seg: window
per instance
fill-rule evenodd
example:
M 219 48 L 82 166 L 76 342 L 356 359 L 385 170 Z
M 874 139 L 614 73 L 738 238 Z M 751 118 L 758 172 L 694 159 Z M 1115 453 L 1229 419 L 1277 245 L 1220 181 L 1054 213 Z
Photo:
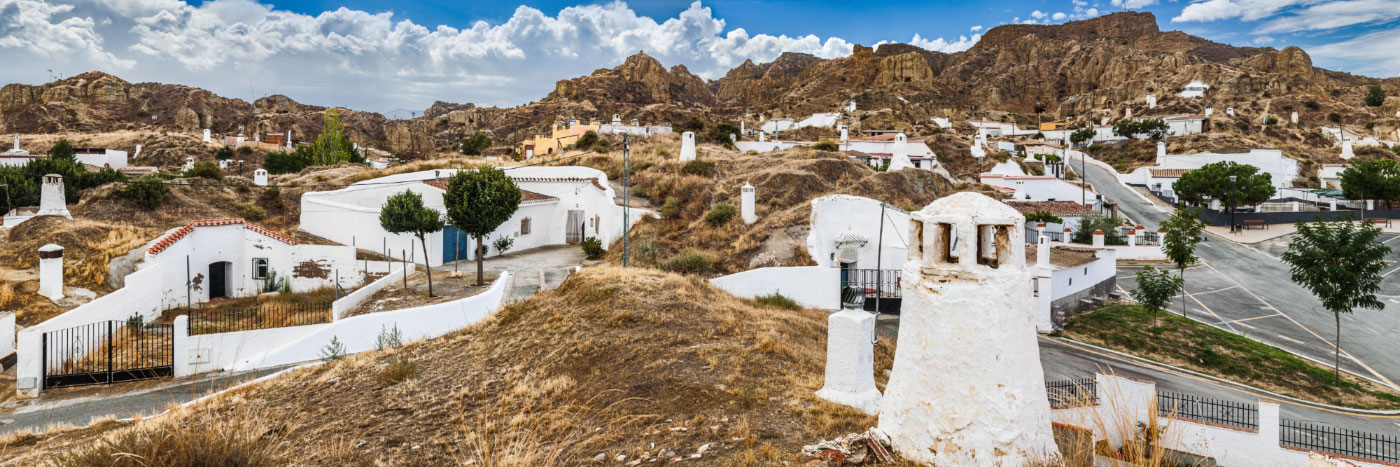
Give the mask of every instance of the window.
M 527 217 L 521 219 L 520 230 L 520 235 L 526 235 L 530 234 L 531 230 L 531 219 Z
M 267 279 L 268 273 L 270 269 L 268 259 L 266 258 L 254 258 L 252 261 L 252 273 L 253 279 L 258 280 Z

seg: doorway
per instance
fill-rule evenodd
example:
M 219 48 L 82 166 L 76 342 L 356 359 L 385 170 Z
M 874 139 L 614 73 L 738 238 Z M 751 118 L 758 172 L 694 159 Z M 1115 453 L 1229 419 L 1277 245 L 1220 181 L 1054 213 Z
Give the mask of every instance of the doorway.
M 209 299 L 224 298 L 228 297 L 229 287 L 228 280 L 230 275 L 229 270 L 232 264 L 227 261 L 213 262 L 209 266 Z
M 566 244 L 577 244 L 582 242 L 585 230 L 584 221 L 584 212 L 581 210 L 570 210 L 567 215 L 566 226 Z

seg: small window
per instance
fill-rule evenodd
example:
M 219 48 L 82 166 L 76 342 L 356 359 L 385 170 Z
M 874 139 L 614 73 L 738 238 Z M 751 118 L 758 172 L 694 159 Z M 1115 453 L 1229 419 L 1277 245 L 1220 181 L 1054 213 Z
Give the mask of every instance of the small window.
M 267 258 L 254 258 L 252 261 L 252 275 L 254 280 L 263 280 L 267 278 L 269 270 L 269 263 Z
M 521 219 L 520 230 L 520 235 L 526 235 L 530 234 L 531 230 L 531 219 L 527 217 Z

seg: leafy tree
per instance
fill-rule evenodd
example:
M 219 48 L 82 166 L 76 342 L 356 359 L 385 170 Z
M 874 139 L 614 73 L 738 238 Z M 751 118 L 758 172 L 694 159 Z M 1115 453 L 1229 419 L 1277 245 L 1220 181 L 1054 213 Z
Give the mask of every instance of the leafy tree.
M 193 167 L 185 171 L 183 175 L 188 178 L 198 177 L 219 180 L 223 179 L 223 172 L 215 162 L 209 161 L 195 163 Z
M 1334 348 L 1334 383 L 1339 382 L 1340 326 L 1340 313 L 1350 313 L 1354 307 L 1383 309 L 1384 305 L 1376 296 L 1382 280 L 1381 272 L 1385 266 L 1385 256 L 1391 252 L 1389 247 L 1377 240 L 1382 231 L 1372 224 L 1364 223 L 1358 226 L 1347 220 L 1326 223 L 1320 220 L 1310 224 L 1299 221 L 1296 225 L 1297 236 L 1282 256 L 1283 261 L 1290 265 L 1291 277 L 1294 282 L 1310 290 L 1320 301 L 1324 309 L 1333 313 L 1336 325 L 1336 338 Z
M 1082 215 L 1077 229 L 1072 236 L 1072 242 L 1091 245 L 1094 231 L 1098 230 L 1104 232 L 1105 240 L 1105 245 L 1126 245 L 1127 241 L 1116 228 L 1124 223 L 1122 217 L 1093 213 Z
M 126 183 L 117 193 L 121 197 L 131 200 L 143 209 L 150 210 L 159 206 L 165 201 L 169 194 L 169 187 L 155 176 L 148 175 L 137 180 Z
M 1154 328 L 1157 324 L 1157 314 L 1168 305 L 1172 297 L 1182 290 L 1183 279 L 1179 277 L 1174 277 L 1166 270 L 1160 270 L 1152 266 L 1148 266 L 1136 273 L 1137 288 L 1131 292 L 1132 297 L 1152 313 Z
M 1113 133 L 1118 136 L 1126 138 L 1132 138 L 1142 136 L 1154 140 L 1159 140 L 1164 139 L 1168 134 L 1169 130 L 1169 126 L 1162 118 L 1137 120 L 1129 119 L 1122 120 L 1116 123 L 1113 128 Z
M 1258 204 L 1269 199 L 1275 193 L 1270 174 L 1259 172 L 1255 166 L 1230 161 L 1207 164 L 1185 173 L 1173 185 L 1173 189 L 1181 199 L 1194 204 L 1201 204 L 1207 199 L 1219 200 L 1225 207 L 1233 219 L 1234 210 L 1237 206 Z
M 1383 105 L 1386 97 L 1386 92 L 1380 85 L 1371 85 L 1364 99 L 1365 106 L 1376 107 Z
M 600 139 L 598 133 L 592 130 L 588 130 L 578 138 L 572 146 L 574 149 L 585 150 L 590 149 L 597 145 Z
M 705 123 L 698 117 L 692 117 L 686 123 L 679 125 L 675 125 L 683 131 L 690 131 L 698 133 L 704 129 Z
M 1091 128 L 1087 128 L 1083 129 L 1077 130 L 1070 134 L 1070 140 L 1072 144 L 1079 145 L 1091 141 L 1096 136 L 1096 132 Z
M 1340 182 L 1344 196 L 1350 199 L 1363 199 L 1382 200 L 1388 208 L 1393 200 L 1400 200 L 1400 164 L 1391 159 L 1379 159 L 1359 163 L 1355 162 L 1340 174 Z
M 475 156 L 481 155 L 484 151 L 492 146 L 493 140 L 488 134 L 480 132 L 476 132 L 460 141 L 459 146 L 459 152 L 464 155 Z
M 291 153 L 280 151 L 270 151 L 265 155 L 263 163 L 263 168 L 272 174 L 279 174 L 299 172 L 312 164 L 312 158 L 310 153 L 310 149 L 306 146 L 301 146 Z
M 310 146 L 311 165 L 331 165 L 350 161 L 355 157 L 357 152 L 347 136 L 339 113 L 334 110 L 327 110 L 324 115 L 322 132 L 317 137 Z
M 518 208 L 521 197 L 521 190 L 502 170 L 487 166 L 482 166 L 475 169 L 459 171 L 450 178 L 444 198 L 448 218 L 451 224 L 463 232 L 474 237 L 477 245 L 482 245 L 482 239 L 511 217 Z M 477 254 L 477 286 L 484 285 L 483 275 L 484 271 L 483 255 Z
M 513 245 L 513 238 L 504 235 L 499 237 L 493 242 L 493 246 L 495 247 L 499 255 L 506 253 Z
M 233 149 L 226 145 L 219 148 L 215 153 L 215 158 L 218 160 L 227 160 L 231 159 L 234 155 Z
M 10 196 L 0 208 L 39 205 L 41 196 L 42 176 L 54 173 L 64 178 L 65 202 L 71 204 L 79 201 L 78 193 L 82 190 L 116 182 L 129 180 L 126 176 L 115 170 L 106 168 L 96 171 L 90 171 L 73 157 L 70 150 L 68 157 L 44 157 L 31 159 L 23 166 L 0 169 L 0 183 L 7 185 L 6 189 L 0 191 L 0 196 Z
M 1166 255 L 1178 268 L 1179 272 L 1178 276 L 1184 285 L 1184 270 L 1199 259 L 1194 255 L 1196 245 L 1203 239 L 1202 234 L 1206 226 L 1198 217 L 1199 209 L 1187 207 L 1182 207 L 1173 212 L 1169 219 L 1161 224 L 1165 232 L 1162 241 L 1162 247 Z M 1186 316 L 1186 303 L 1183 299 L 1182 317 Z
M 734 145 L 730 135 L 740 135 L 740 129 L 736 125 L 729 123 L 723 123 L 711 128 L 705 135 L 703 140 L 710 143 L 733 149 Z
M 51 146 L 49 153 L 50 158 L 64 159 L 73 160 L 75 157 L 75 150 L 71 143 L 65 138 L 59 140 Z
M 443 229 L 444 225 L 441 212 L 425 206 L 420 195 L 407 189 L 403 192 L 390 196 L 380 210 L 379 221 L 384 230 L 393 233 L 410 233 L 419 239 L 424 251 L 425 266 L 429 258 L 425 239 L 426 235 Z M 433 292 L 430 266 L 425 272 L 428 278 L 428 288 L 429 296 L 433 297 Z
M 1025 215 L 1026 221 L 1030 222 L 1063 224 L 1063 219 L 1045 210 L 1038 210 L 1030 214 Z

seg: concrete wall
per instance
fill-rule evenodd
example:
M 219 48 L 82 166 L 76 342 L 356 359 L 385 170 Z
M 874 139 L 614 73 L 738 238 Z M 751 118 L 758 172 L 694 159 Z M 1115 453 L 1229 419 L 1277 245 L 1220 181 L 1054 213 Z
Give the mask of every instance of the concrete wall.
M 176 361 L 183 363 L 174 369 L 176 377 L 208 372 L 229 370 L 238 362 L 256 355 L 260 355 L 270 349 L 288 342 L 292 342 L 310 334 L 329 327 L 330 323 L 321 324 L 188 336 L 184 344 L 179 344 L 184 356 Z
M 482 321 L 501 306 L 512 281 L 512 273 L 504 273 L 484 292 L 473 296 L 449 302 L 407 309 L 360 315 L 316 327 L 311 332 L 263 352 L 240 357 L 230 370 L 241 371 L 309 361 L 319 359 L 321 351 L 334 337 L 341 342 L 347 354 L 375 349 L 377 338 L 383 330 L 397 326 L 405 343 L 440 336 Z
M 804 307 L 825 310 L 837 310 L 841 309 L 840 298 L 840 268 L 813 266 L 800 266 L 798 267 L 771 267 L 754 269 L 716 278 L 710 280 L 711 284 L 741 298 L 751 298 L 778 293 L 793 300 Z
M 1082 299 L 1096 297 L 1106 298 L 1116 287 L 1116 249 L 1103 249 L 1096 252 L 1097 259 L 1088 264 L 1067 268 L 1052 272 L 1051 283 L 1050 321 L 1053 329 L 1063 329 L 1065 322 L 1070 316 L 1088 310 L 1081 302 Z
M 853 233 L 869 239 L 866 245 L 858 249 L 857 268 L 876 269 L 880 240 L 880 202 L 873 199 L 850 195 L 826 195 L 811 201 L 810 229 L 806 242 L 806 249 L 818 266 L 837 267 L 835 239 L 842 234 Z M 907 234 L 909 214 L 901 209 L 888 206 L 885 211 L 883 245 L 884 249 L 880 259 L 881 267 L 887 269 L 899 269 L 907 259 Z
M 358 306 L 388 285 L 402 281 L 405 274 L 412 274 L 415 269 L 415 263 L 405 263 L 405 267 L 401 267 L 393 272 L 372 282 L 337 300 L 332 303 L 332 316 L 337 320 L 341 319 L 345 313 Z
M 16 313 L 11 312 L 0 313 L 0 359 L 4 359 L 15 352 L 16 337 L 15 324 Z

